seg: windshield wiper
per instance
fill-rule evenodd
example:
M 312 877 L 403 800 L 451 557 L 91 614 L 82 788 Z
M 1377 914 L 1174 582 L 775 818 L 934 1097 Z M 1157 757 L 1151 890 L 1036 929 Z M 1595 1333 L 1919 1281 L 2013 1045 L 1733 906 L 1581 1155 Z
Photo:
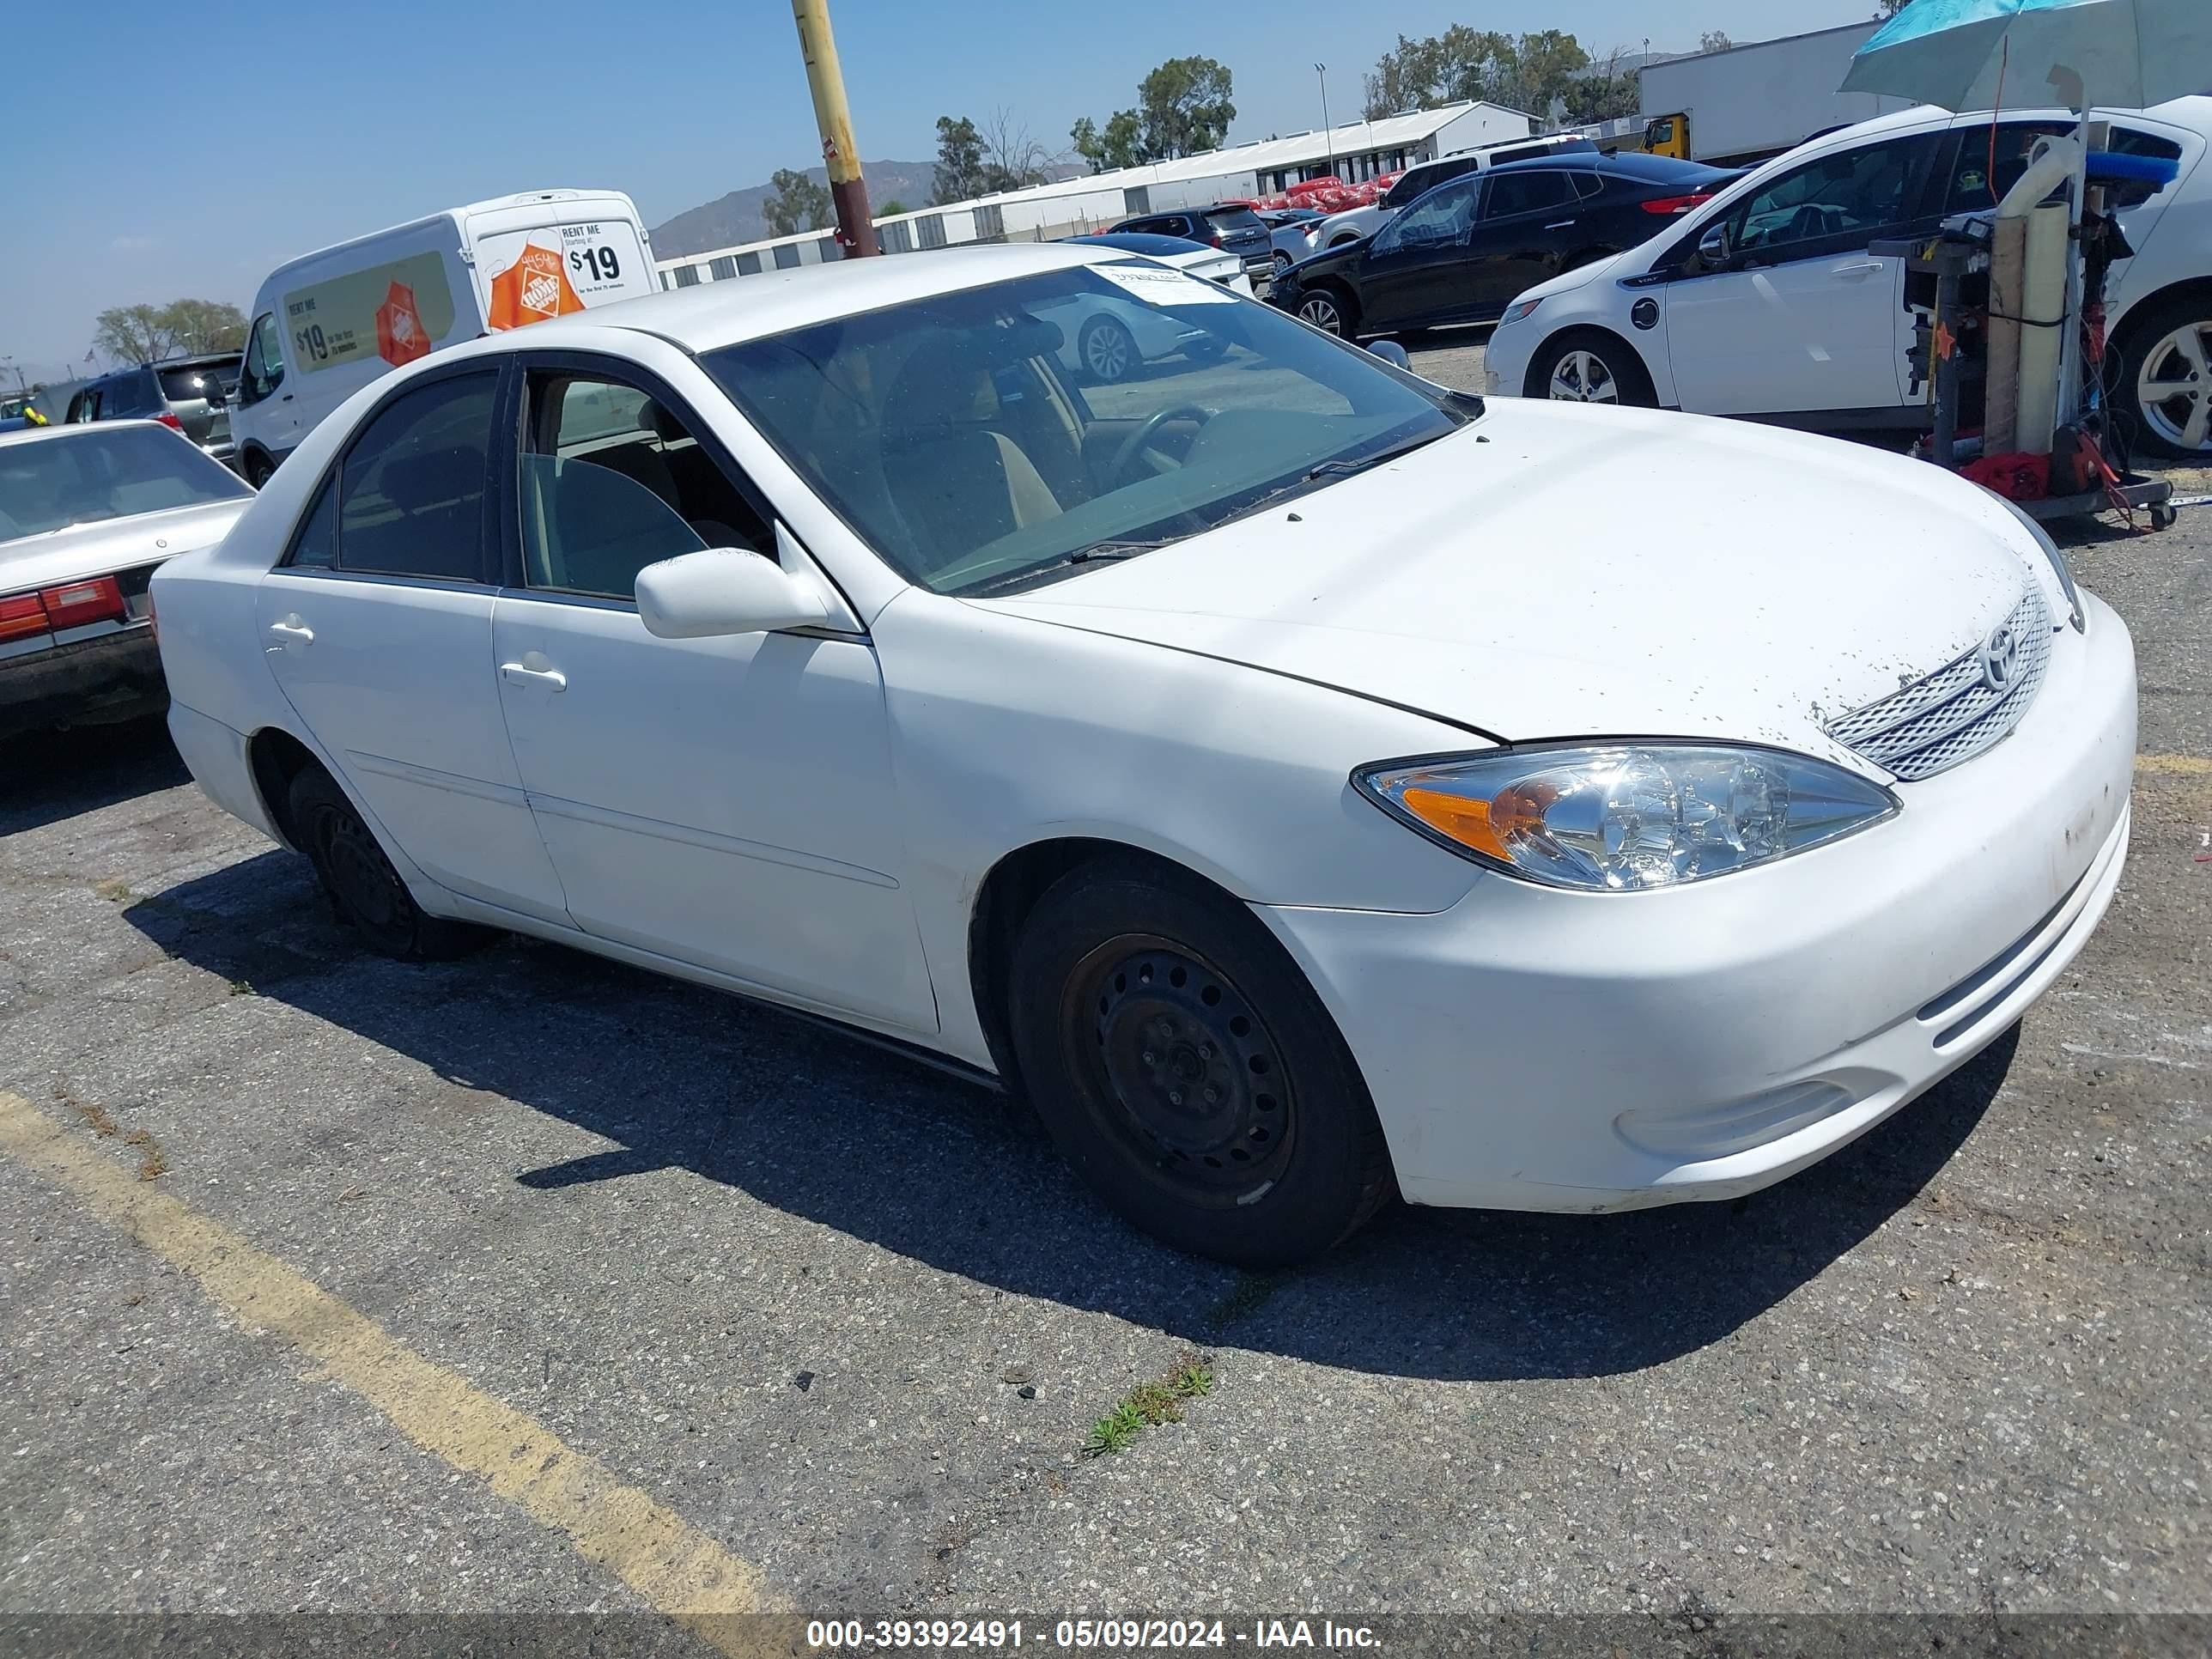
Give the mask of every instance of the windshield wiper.
M 1107 562 L 1129 558 L 1163 548 L 1183 538 L 1170 537 L 1148 539 L 1108 538 L 1100 540 L 1038 564 L 1024 567 L 964 591 L 970 595 L 983 595 L 1030 582 L 1054 570 L 1095 562 Z
M 1352 476 L 1427 445 L 1448 434 L 1445 431 L 1423 434 L 1364 456 L 1324 461 L 1308 470 L 1302 477 L 1301 483 L 1310 483 L 1322 478 Z

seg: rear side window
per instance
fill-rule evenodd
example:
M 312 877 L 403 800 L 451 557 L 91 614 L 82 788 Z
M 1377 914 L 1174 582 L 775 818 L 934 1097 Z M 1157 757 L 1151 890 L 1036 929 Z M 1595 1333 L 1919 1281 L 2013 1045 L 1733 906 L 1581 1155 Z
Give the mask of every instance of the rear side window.
M 1524 173 L 1503 173 L 1492 175 L 1485 218 L 1495 219 L 1570 205 L 1577 200 L 1566 173 L 1545 170 Z
M 357 434 L 339 471 L 336 563 L 341 570 L 451 580 L 483 580 L 485 475 L 497 384 L 496 370 L 444 379 L 410 391 L 385 405 Z

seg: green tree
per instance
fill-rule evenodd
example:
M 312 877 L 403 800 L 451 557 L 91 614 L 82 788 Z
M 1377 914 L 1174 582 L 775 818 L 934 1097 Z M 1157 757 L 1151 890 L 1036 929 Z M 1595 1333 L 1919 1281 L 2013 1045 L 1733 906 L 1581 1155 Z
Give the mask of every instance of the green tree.
M 892 198 L 883 204 L 878 210 L 880 216 L 887 217 L 895 216 L 904 214 L 909 210 L 902 199 Z
M 1236 113 L 1231 70 L 1211 58 L 1188 57 L 1167 60 L 1146 76 L 1139 89 L 1144 149 L 1152 159 L 1162 159 L 1188 155 L 1220 148 Z
M 186 298 L 159 307 L 143 304 L 107 308 L 96 317 L 93 344 L 94 351 L 116 362 L 150 362 L 177 355 L 238 349 L 243 345 L 246 325 L 240 308 L 231 304 Z
M 939 143 L 933 182 L 933 204 L 945 204 L 971 199 L 986 192 L 986 143 L 971 118 L 941 116 L 936 121 Z
M 772 174 L 770 183 L 774 194 L 763 204 L 762 214 L 773 236 L 793 235 L 803 230 L 825 229 L 832 222 L 832 207 L 828 190 L 807 173 L 789 169 L 778 169 Z
M 1911 0 L 1877 0 L 1877 9 L 1874 15 L 1876 19 L 1884 20 L 1894 17 L 1910 3 Z
M 1364 112 L 1369 118 L 1462 100 L 1484 100 L 1541 118 L 1550 115 L 1555 105 L 1572 106 L 1576 72 L 1589 66 L 1589 56 L 1572 34 L 1550 29 L 1516 36 L 1454 24 L 1441 34 L 1414 40 L 1403 36 L 1364 79 Z
M 1071 131 L 1071 138 L 1074 150 L 1085 158 L 1094 173 L 1109 169 L 1138 165 L 1152 158 L 1145 151 L 1141 123 L 1135 109 L 1118 111 L 1109 118 L 1102 133 L 1088 116 L 1079 118 Z
M 1730 49 L 1734 44 L 1729 36 L 1723 31 L 1705 31 L 1699 36 L 1698 49 L 1701 53 L 1710 53 Z M 1900 5 L 1904 0 L 1899 0 Z

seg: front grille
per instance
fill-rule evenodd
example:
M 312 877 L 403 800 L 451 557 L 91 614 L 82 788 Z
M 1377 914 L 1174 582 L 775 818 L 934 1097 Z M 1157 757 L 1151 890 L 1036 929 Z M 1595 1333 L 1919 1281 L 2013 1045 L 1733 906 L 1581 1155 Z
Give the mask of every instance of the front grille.
M 1931 777 L 1988 749 L 2010 732 L 2029 708 L 2045 673 L 2054 631 L 2040 589 L 2032 585 L 2005 620 L 2020 645 L 2016 673 L 2002 690 L 1990 686 L 1982 670 L 1982 646 L 1976 646 L 1933 673 L 1829 724 L 1826 732 L 1838 742 L 1906 781 Z

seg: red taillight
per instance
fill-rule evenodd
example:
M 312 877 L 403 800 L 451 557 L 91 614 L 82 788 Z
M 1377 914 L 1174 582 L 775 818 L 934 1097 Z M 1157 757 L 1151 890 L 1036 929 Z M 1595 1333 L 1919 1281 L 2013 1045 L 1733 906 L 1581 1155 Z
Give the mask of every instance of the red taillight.
M 184 430 L 181 420 L 172 412 L 164 410 L 152 416 L 160 422 L 173 429 L 180 431 Z
M 1670 216 L 1686 212 L 1701 205 L 1711 199 L 1711 192 L 1693 193 L 1646 200 L 1639 204 L 1646 213 L 1660 216 Z
M 119 586 L 113 577 L 99 577 L 44 590 L 38 595 L 51 628 L 57 631 L 96 622 L 122 619 L 128 614 Z
M 36 593 L 27 593 L 0 599 L 0 644 L 48 631 L 48 624 L 44 609 Z

